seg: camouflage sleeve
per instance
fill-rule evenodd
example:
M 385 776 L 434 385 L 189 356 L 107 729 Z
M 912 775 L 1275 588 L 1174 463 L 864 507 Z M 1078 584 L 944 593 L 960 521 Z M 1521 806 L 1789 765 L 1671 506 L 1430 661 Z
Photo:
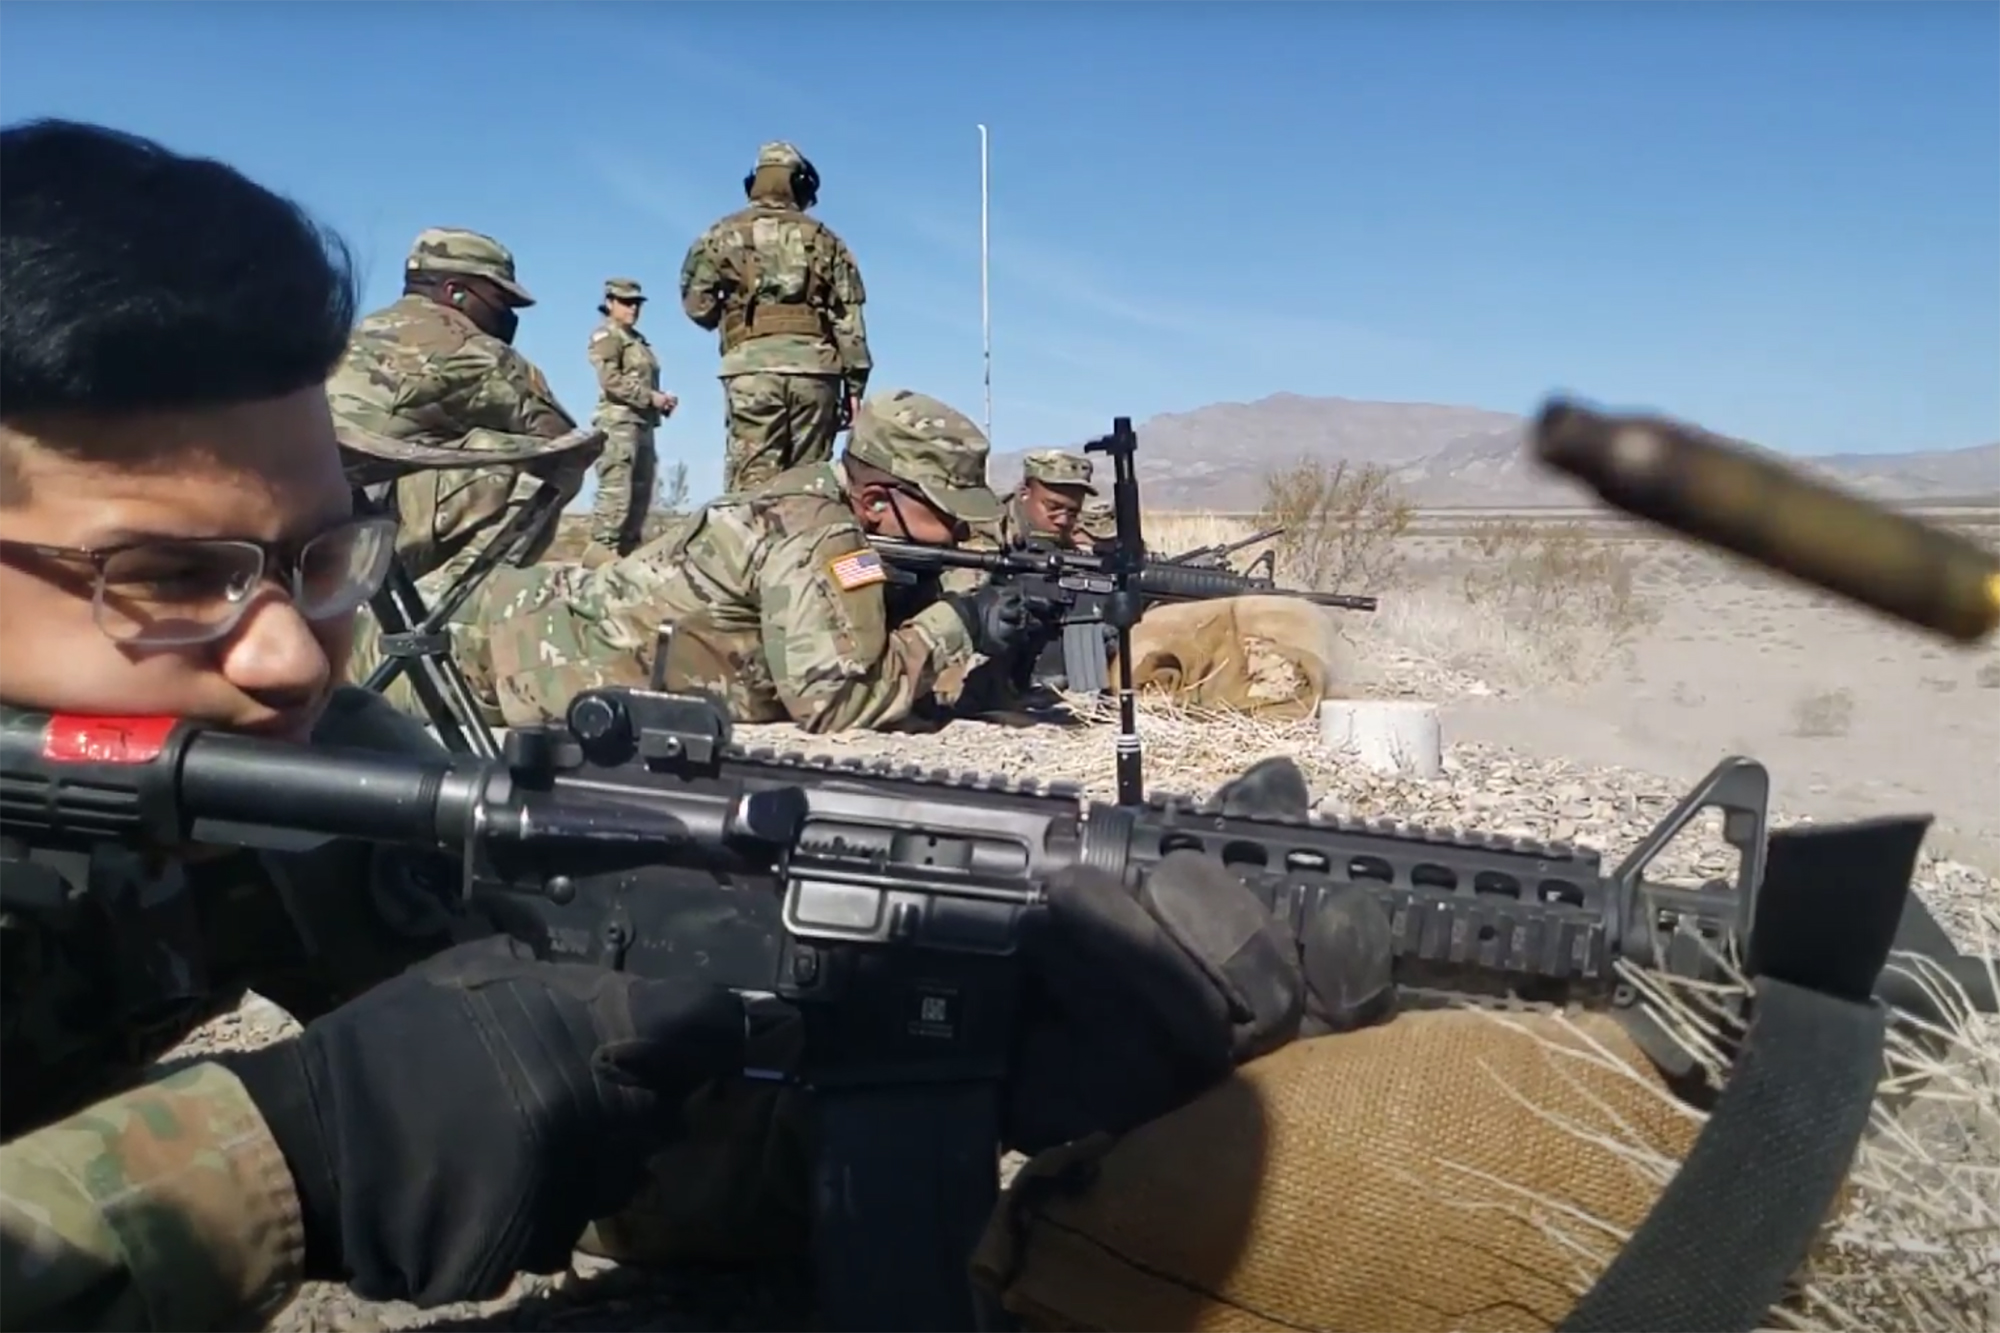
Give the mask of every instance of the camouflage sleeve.
M 260 1327 L 295 1293 L 302 1276 L 303 1228 L 293 1183 L 259 1111 L 234 1075 L 215 1064 L 197 1063 L 0 1146 L 0 1325 L 10 1329 L 147 1330 Z
M 780 539 L 769 552 L 759 573 L 762 646 L 778 695 L 795 723 L 811 733 L 889 726 L 906 718 L 916 702 L 931 695 L 938 675 L 970 659 L 973 645 L 956 611 L 944 602 L 931 605 L 891 632 L 887 627 L 883 566 L 858 529 L 847 523 L 803 531 Z
M 607 328 L 601 328 L 591 336 L 588 348 L 588 358 L 596 374 L 602 394 L 608 401 L 643 412 L 653 409 L 652 390 L 645 377 L 626 370 L 624 366 L 624 341 Z
M 576 421 L 561 407 L 541 371 L 525 357 L 497 339 L 483 337 L 471 339 L 443 360 L 435 372 L 450 383 L 466 386 L 461 399 L 466 421 L 479 430 L 515 440 L 553 440 L 575 429 Z
M 849 388 L 857 398 L 864 395 L 872 369 L 872 359 L 868 345 L 863 308 L 866 300 L 865 288 L 858 266 L 843 240 L 834 261 L 832 326 L 834 340 L 842 361 Z
M 680 288 L 684 312 L 691 321 L 704 330 L 715 330 L 720 323 L 723 313 L 723 285 L 721 271 L 713 253 L 710 233 L 705 233 L 693 242 L 685 255 L 680 277 Z

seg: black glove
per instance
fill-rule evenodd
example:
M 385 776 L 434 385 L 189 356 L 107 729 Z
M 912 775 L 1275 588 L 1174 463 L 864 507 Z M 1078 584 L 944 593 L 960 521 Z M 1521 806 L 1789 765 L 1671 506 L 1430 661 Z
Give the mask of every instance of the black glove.
M 707 984 L 645 980 L 583 964 L 539 962 L 515 939 L 495 937 L 460 946 L 428 960 L 307 1026 L 300 1038 L 227 1059 L 262 1113 L 291 1171 L 305 1216 L 307 1277 L 343 1280 L 364 1299 L 405 1300 L 421 1306 L 492 1297 L 518 1272 L 561 1272 L 586 1224 L 623 1206 L 644 1178 L 640 1165 L 678 1131 L 680 1103 L 702 1082 L 743 1069 L 746 1018 L 739 999 Z
M 1039 607 L 1033 604 L 1018 584 L 998 584 L 989 582 L 969 593 L 954 595 L 949 601 L 961 618 L 977 652 L 989 658 L 1006 658 L 1025 641 L 1038 622 Z
M 1049 912 L 1035 923 L 1027 943 L 1034 963 L 1024 1043 L 1008 1109 L 1007 1146 L 1029 1153 L 1101 1130 L 1119 1134 L 1182 1105 L 1224 1078 L 1238 1065 L 1285 1045 L 1297 1036 L 1346 1031 L 1385 1016 L 1393 1007 L 1389 920 L 1365 890 L 1342 887 L 1309 920 L 1302 944 L 1223 863 L 1189 850 L 1164 857 L 1134 894 L 1101 869 L 1077 868 L 1051 882 Z M 1224 809 L 1235 816 L 1303 813 L 1310 801 L 1303 776 L 1289 759 L 1264 760 L 1221 791 Z
M 1315 911 L 1307 916 L 1299 946 L 1308 999 L 1300 1036 L 1312 1037 L 1353 1030 L 1394 1016 L 1397 996 L 1393 980 L 1393 928 L 1386 911 L 1369 891 L 1349 883 L 1323 888 Z M 1260 761 L 1217 792 L 1225 816 L 1304 819 L 1311 811 L 1311 794 L 1303 773 L 1291 759 L 1280 756 Z

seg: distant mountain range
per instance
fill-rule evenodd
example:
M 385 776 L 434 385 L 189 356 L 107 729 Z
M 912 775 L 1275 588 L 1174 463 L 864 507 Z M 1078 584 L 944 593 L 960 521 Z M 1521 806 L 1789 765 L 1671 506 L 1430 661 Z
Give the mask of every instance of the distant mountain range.
M 1152 418 L 1139 425 L 1138 475 L 1148 504 L 1168 509 L 1255 510 L 1263 501 L 1262 477 L 1304 456 L 1386 466 L 1415 503 L 1428 507 L 1577 505 L 1591 502 L 1589 492 L 1533 463 L 1522 450 L 1526 418 L 1498 411 L 1427 404 L 1373 402 L 1279 394 L 1249 403 L 1226 403 Z M 1877 499 L 1917 503 L 1956 500 L 2000 501 L 2000 442 L 1955 450 L 1873 455 L 1840 455 L 1795 459 Z M 1021 451 L 993 455 L 991 471 L 996 485 L 1011 488 L 1019 479 Z

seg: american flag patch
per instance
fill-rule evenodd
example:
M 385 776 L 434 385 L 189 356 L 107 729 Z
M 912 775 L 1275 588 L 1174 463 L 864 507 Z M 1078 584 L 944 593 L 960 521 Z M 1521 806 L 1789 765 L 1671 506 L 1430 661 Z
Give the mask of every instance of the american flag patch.
M 829 562 L 827 568 L 834 581 L 843 590 L 849 591 L 886 581 L 886 575 L 880 555 L 872 550 L 862 550 L 838 557 Z

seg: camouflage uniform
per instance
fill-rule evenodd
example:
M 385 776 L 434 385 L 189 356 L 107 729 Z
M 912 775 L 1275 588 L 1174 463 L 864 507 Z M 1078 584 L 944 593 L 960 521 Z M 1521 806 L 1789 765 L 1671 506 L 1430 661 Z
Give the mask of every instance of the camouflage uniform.
M 1086 502 L 1079 516 L 1078 529 L 1098 545 L 1116 541 L 1117 527 L 1115 510 L 1110 500 L 1098 496 Z
M 1028 513 L 1022 492 L 1009 496 L 997 521 L 976 528 L 971 539 L 961 544 L 973 549 L 1002 550 L 1023 546 L 1036 537 L 1052 541 L 1051 535 L 1039 531 Z M 1024 459 L 1024 477 L 1050 485 L 1079 487 L 1094 496 L 1092 460 L 1079 453 L 1052 449 L 1029 452 Z M 972 590 L 986 580 L 981 571 L 953 569 L 940 574 L 942 590 L 954 594 Z M 1070 549 L 1089 550 L 1092 544 L 1073 542 Z
M 884 600 L 887 573 L 852 515 L 845 471 L 834 463 L 792 468 L 756 492 L 722 496 L 696 515 L 683 533 L 661 538 L 611 566 L 501 572 L 482 592 L 477 625 L 459 636 L 476 673 L 494 682 L 501 712 L 511 726 L 558 719 L 575 693 L 598 685 L 645 683 L 660 625 L 674 626 L 666 674 L 670 687 L 712 689 L 739 721 L 791 721 L 814 732 L 895 725 L 931 694 L 939 676 L 965 664 L 974 653 L 970 637 L 953 607 L 932 603 L 891 629 Z M 969 523 L 992 522 L 999 504 L 985 484 L 988 445 L 976 424 L 933 398 L 900 390 L 876 394 L 862 403 L 846 456 L 879 468 L 919 489 L 935 506 Z
M 420 294 L 408 294 L 359 322 L 326 392 L 344 446 L 393 462 L 399 451 L 415 456 L 444 450 L 505 455 L 507 466 L 444 468 L 412 465 L 393 482 L 394 507 L 399 517 L 398 556 L 428 602 L 434 601 L 478 555 L 483 539 L 538 490 L 542 481 L 522 468 L 528 462 L 560 485 L 566 502 L 577 493 L 592 458 L 590 450 L 574 449 L 557 466 L 545 461 L 564 451 L 546 446 L 570 433 L 576 424 L 557 401 L 540 370 L 510 345 L 481 331 L 469 318 Z M 430 229 L 418 236 L 405 271 L 487 277 L 522 304 L 532 301 L 515 280 L 513 256 L 494 240 L 465 230 Z M 377 624 L 365 610 L 357 617 L 355 646 L 346 671 L 352 681 L 362 681 L 380 660 Z M 552 524 L 522 560 L 539 561 L 556 535 Z M 400 679 L 391 696 L 401 708 L 416 709 L 406 683 Z
M 306 1021 L 454 941 L 491 928 L 444 910 L 457 880 L 432 858 L 348 842 L 297 853 L 221 852 L 210 858 L 148 865 L 122 847 L 66 856 L 89 891 L 46 913 L 10 907 L 3 925 L 7 967 L 0 977 L 6 1144 L 0 1147 L 0 1326 L 11 1328 L 191 1329 L 259 1325 L 290 1297 L 301 1278 L 302 1222 L 289 1173 L 260 1113 L 234 1075 L 210 1062 L 146 1068 L 203 1021 L 230 1010 L 252 988 Z M 442 753 L 435 740 L 373 695 L 338 691 L 314 739 L 399 752 Z M 17 887 L 29 871 L 11 862 L 6 872 Z
M 587 354 L 600 386 L 600 400 L 591 423 L 605 432 L 605 446 L 597 464 L 598 485 L 592 517 L 591 538 L 596 545 L 623 557 L 636 547 L 655 492 L 657 469 L 654 434 L 662 416 L 653 399 L 660 386 L 660 362 L 646 338 L 636 329 L 619 323 L 608 316 L 591 334 Z M 614 277 L 605 283 L 605 297 L 636 301 L 645 299 L 639 282 Z
M 867 294 L 848 246 L 829 228 L 794 204 L 786 179 L 805 160 L 790 143 L 769 143 L 760 150 L 748 206 L 717 221 L 688 248 L 679 281 L 684 311 L 699 328 L 718 331 L 726 406 L 725 492 L 751 491 L 790 468 L 831 458 L 849 398 L 860 399 L 872 368 L 862 310 Z
M 1055 449 L 1030 451 L 1023 459 L 1023 488 L 1016 493 L 1008 507 L 1004 528 L 1009 544 L 1023 544 L 1031 539 L 1052 540 L 1052 534 L 1038 530 L 1028 516 L 1025 504 L 1025 483 L 1032 480 L 1047 486 L 1079 490 L 1092 498 L 1099 494 L 1092 483 L 1094 469 L 1092 460 L 1082 453 Z

